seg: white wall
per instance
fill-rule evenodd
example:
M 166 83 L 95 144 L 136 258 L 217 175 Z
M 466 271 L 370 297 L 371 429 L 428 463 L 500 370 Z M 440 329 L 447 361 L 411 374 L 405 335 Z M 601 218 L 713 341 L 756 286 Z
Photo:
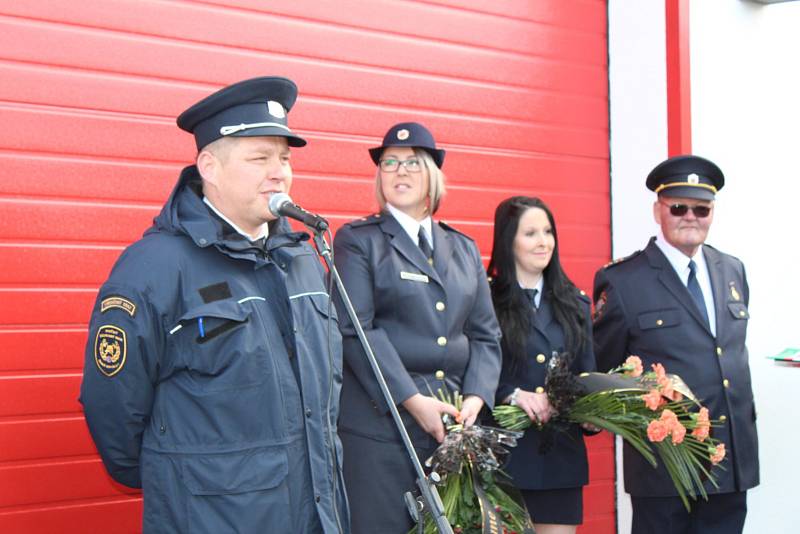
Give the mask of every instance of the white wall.
M 611 148 L 612 252 L 614 258 L 622 257 L 642 248 L 657 228 L 652 220 L 652 193 L 643 185 L 650 168 L 667 157 L 667 120 L 665 14 L 663 0 L 634 1 L 626 0 L 610 0 L 608 8 L 609 24 L 609 81 Z M 623 488 L 621 446 L 617 443 L 617 511 L 618 533 L 625 534 L 630 532 L 631 501 Z
M 707 242 L 742 259 L 747 267 L 751 293 L 748 345 L 759 419 L 761 486 L 749 493 L 746 534 L 799 532 L 795 516 L 800 470 L 796 447 L 800 440 L 793 391 L 800 386 L 800 367 L 780 367 L 765 358 L 789 346 L 800 347 L 799 305 L 800 301 L 800 240 L 795 209 L 800 194 L 800 1 L 765 6 L 740 0 L 693 0 L 690 5 L 690 30 L 693 152 L 716 161 L 726 174 L 726 187 L 718 194 L 715 221 Z M 657 229 L 651 215 L 652 194 L 644 188 L 644 178 L 652 167 L 667 156 L 664 9 L 664 0 L 609 0 L 609 54 L 613 256 L 620 257 L 641 248 Z M 622 495 L 619 504 L 619 533 L 629 533 L 629 504 Z
M 693 152 L 713 159 L 726 173 L 726 186 L 718 196 L 716 218 L 708 242 L 742 259 L 747 268 L 751 294 L 748 343 L 757 409 L 760 444 L 761 486 L 748 494 L 747 534 L 800 532 L 796 513 L 800 466 L 796 448 L 800 441 L 794 392 L 800 385 L 800 368 L 779 366 L 765 358 L 789 346 L 800 347 L 798 303 L 800 299 L 800 248 L 796 208 L 800 195 L 800 132 L 800 1 L 765 6 L 748 2 L 725 0 L 692 1 L 690 16 Z

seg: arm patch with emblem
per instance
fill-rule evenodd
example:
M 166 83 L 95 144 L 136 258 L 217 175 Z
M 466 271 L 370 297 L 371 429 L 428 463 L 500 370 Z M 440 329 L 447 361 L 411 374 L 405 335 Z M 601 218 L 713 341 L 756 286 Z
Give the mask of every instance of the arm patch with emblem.
M 127 345 L 126 334 L 124 330 L 114 325 L 103 325 L 98 328 L 94 345 L 94 357 L 97 368 L 106 376 L 111 377 L 120 372 L 125 364 L 126 358 Z

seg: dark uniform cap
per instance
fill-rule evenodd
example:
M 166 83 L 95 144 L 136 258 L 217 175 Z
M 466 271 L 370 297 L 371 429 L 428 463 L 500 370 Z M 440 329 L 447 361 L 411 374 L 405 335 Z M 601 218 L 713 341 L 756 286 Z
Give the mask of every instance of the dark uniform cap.
M 662 196 L 691 198 L 703 200 L 713 200 L 716 194 L 724 185 L 724 176 L 720 168 L 711 161 L 701 157 L 692 155 L 682 155 L 667 159 L 655 167 L 647 177 L 646 186 L 651 190 Z
M 301 147 L 306 145 L 306 141 L 292 132 L 287 126 L 287 114 L 295 102 L 297 95 L 297 87 L 291 80 L 280 77 L 259 77 L 238 82 L 223 88 L 198 102 L 183 112 L 177 119 L 177 124 L 181 129 L 194 134 L 198 150 L 224 136 L 242 137 L 263 136 L 276 136 L 285 137 L 290 146 Z
M 428 152 L 432 157 L 437 167 L 441 168 L 445 155 L 445 150 L 436 148 L 434 139 L 429 130 L 419 123 L 409 122 L 397 124 L 390 128 L 384 137 L 383 144 L 379 147 L 369 149 L 370 156 L 376 165 L 379 165 L 380 158 L 385 148 L 392 146 L 407 147 L 416 147 L 421 148 Z

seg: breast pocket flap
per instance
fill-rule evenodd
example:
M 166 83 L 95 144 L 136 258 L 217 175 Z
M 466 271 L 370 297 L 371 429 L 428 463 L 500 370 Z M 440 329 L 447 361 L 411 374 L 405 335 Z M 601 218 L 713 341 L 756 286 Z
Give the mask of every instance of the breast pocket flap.
M 680 311 L 676 309 L 667 309 L 640 313 L 638 319 L 639 329 L 646 330 L 664 328 L 676 326 L 681 324 Z
M 749 312 L 746 305 L 741 302 L 728 302 L 728 308 L 732 316 L 736 319 L 749 319 Z
M 217 301 L 198 306 L 190 310 L 180 317 L 178 324 L 173 330 L 174 332 L 186 325 L 194 325 L 193 331 L 197 331 L 196 342 L 205 343 L 247 322 L 252 311 L 246 306 L 234 301 Z

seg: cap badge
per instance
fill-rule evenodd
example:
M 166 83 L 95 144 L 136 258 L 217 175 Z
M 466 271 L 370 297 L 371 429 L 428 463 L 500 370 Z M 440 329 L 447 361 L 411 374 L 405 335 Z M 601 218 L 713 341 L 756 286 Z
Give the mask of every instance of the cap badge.
M 687 179 L 689 184 L 699 184 L 699 177 L 696 173 L 692 173 L 688 175 Z
M 402 129 L 397 132 L 397 139 L 403 141 L 408 139 L 410 134 L 409 130 L 405 129 Z
M 271 100 L 267 102 L 268 111 L 270 115 L 276 118 L 281 119 L 285 118 L 286 115 L 284 107 L 278 102 Z

